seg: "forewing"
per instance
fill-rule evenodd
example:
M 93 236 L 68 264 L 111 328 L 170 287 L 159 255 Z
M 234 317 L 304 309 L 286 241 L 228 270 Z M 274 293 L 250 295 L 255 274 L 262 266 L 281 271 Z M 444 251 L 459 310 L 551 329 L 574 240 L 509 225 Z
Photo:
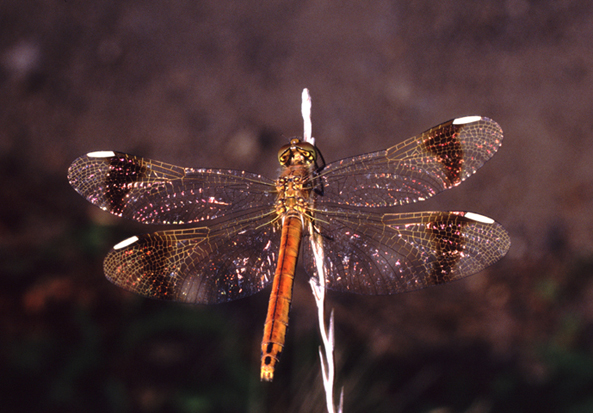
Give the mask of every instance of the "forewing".
M 484 117 L 474 116 L 451 120 L 388 149 L 341 160 L 327 165 L 319 174 L 317 205 L 322 210 L 336 204 L 341 205 L 365 207 L 386 207 L 424 200 L 446 189 L 458 184 L 471 175 L 496 153 L 502 142 L 503 136 L 501 128 L 496 122 Z
M 226 302 L 254 294 L 267 286 L 273 279 L 279 247 L 280 233 L 268 215 L 246 220 L 234 226 L 223 224 L 209 228 L 205 227 L 156 232 L 128 239 L 115 246 L 104 261 L 105 274 L 111 282 L 129 291 L 148 297 L 197 304 L 210 304 Z
M 510 237 L 502 226 L 489 218 L 476 214 L 464 212 L 427 212 L 383 215 L 351 211 L 351 214 L 322 214 L 316 218 L 316 230 L 321 234 L 324 268 L 326 273 L 327 289 L 373 295 L 393 294 L 456 280 L 478 272 L 502 258 L 510 247 Z M 316 274 L 309 238 L 305 242 L 305 262 L 310 275 Z
M 79 158 L 73 162 L 68 171 L 68 180 L 75 190 L 92 203 L 113 214 L 149 224 L 176 224 L 189 223 L 229 216 L 235 213 L 250 214 L 252 209 L 267 205 L 272 208 L 276 196 L 273 182 L 259 175 L 237 170 L 205 169 L 185 168 L 118 152 L 93 152 Z

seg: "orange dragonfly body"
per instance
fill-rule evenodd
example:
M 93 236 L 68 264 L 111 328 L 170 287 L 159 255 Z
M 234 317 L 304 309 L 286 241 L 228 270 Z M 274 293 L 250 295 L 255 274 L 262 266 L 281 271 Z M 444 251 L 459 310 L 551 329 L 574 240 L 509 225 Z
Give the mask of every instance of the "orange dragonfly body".
M 117 285 L 146 297 L 198 304 L 222 303 L 254 294 L 273 283 L 262 343 L 261 379 L 271 381 L 285 341 L 295 272 L 302 239 L 313 235 L 323 253 L 322 262 L 315 263 L 311 243 L 304 242 L 305 268 L 313 276 L 322 264 L 327 288 L 339 291 L 377 295 L 398 293 L 456 280 L 480 271 L 503 257 L 510 247 L 510 238 L 502 226 L 491 219 L 475 213 L 459 211 L 444 212 L 378 213 L 372 208 L 396 206 L 423 200 L 462 182 L 492 157 L 502 143 L 502 131 L 496 122 L 484 117 L 472 116 L 446 122 L 388 149 L 341 160 L 318 167 L 316 147 L 296 138 L 280 149 L 278 158 L 283 170 L 275 182 L 256 174 L 235 170 L 185 168 L 113 151 L 92 152 L 75 160 L 67 172 L 70 184 L 90 202 L 113 214 L 148 224 L 203 224 L 131 237 L 116 245 L 105 259 L 104 268 L 107 278 Z

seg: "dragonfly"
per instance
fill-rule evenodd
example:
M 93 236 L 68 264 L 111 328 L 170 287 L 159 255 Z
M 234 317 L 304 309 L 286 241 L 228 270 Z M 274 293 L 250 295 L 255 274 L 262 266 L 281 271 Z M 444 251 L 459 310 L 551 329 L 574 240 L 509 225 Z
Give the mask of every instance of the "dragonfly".
M 68 180 L 75 190 L 93 204 L 117 216 L 148 224 L 175 224 L 181 227 L 131 237 L 115 245 L 104 260 L 104 273 L 113 284 L 146 297 L 195 304 L 218 304 L 253 295 L 272 284 L 261 348 L 261 381 L 271 381 L 285 343 L 296 266 L 302 243 L 305 271 L 311 275 L 323 270 L 325 287 L 336 291 L 372 295 L 388 295 L 445 283 L 477 273 L 502 258 L 510 247 L 510 235 L 498 222 L 479 214 L 466 211 L 386 213 L 381 209 L 425 200 L 464 181 L 494 155 L 502 143 L 503 131 L 495 121 L 479 115 L 450 120 L 387 149 L 343 159 L 327 164 L 321 162 L 319 149 L 295 137 L 278 151 L 281 174 L 275 180 L 242 170 L 181 167 L 114 151 L 91 152 L 75 160 L 68 170 Z

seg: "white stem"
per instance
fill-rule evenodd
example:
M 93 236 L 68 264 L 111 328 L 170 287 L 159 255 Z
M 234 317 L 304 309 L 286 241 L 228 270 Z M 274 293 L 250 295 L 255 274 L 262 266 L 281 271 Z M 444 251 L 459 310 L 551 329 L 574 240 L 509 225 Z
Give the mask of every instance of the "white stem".
M 335 365 L 333 356 L 334 344 L 334 315 L 332 310 L 329 321 L 329 330 L 325 329 L 324 308 L 326 277 L 324 263 L 324 254 L 321 234 L 314 227 L 313 220 L 309 220 L 308 228 L 316 272 L 309 280 L 318 310 L 318 319 L 320 331 L 322 339 L 324 352 L 319 348 L 322 375 L 326 399 L 326 406 L 329 413 L 335 413 L 336 409 L 333 400 L 333 390 L 335 371 L 334 373 Z M 302 91 L 302 104 L 301 109 L 304 125 L 303 141 L 314 145 L 315 141 L 312 135 L 311 108 L 311 97 L 307 88 Z M 339 407 L 337 412 L 341 413 L 343 409 L 343 390 L 342 388 Z
M 335 374 L 335 364 L 333 356 L 334 346 L 334 314 L 332 309 L 329 321 L 329 329 L 325 328 L 324 313 L 325 285 L 326 278 L 323 263 L 323 251 L 320 234 L 316 232 L 311 222 L 309 226 L 311 247 L 312 249 L 317 273 L 317 277 L 313 277 L 309 280 L 317 306 L 318 312 L 318 320 L 323 346 L 323 352 L 321 346 L 319 349 L 321 368 L 326 400 L 326 406 L 329 413 L 334 413 L 335 409 L 333 399 L 333 389 Z M 343 388 L 339 403 L 338 412 L 342 412 L 343 408 Z
M 301 110 L 304 123 L 303 141 L 310 143 L 313 145 L 315 144 L 314 138 L 312 136 L 311 106 L 311 97 L 307 88 L 304 88 L 302 94 L 302 101 Z

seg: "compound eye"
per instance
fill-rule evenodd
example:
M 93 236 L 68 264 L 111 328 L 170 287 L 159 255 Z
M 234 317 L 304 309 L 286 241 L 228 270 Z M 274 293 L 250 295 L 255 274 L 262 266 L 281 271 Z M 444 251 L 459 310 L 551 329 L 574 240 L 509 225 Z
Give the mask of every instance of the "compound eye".
M 292 148 L 290 144 L 288 144 L 281 147 L 278 153 L 278 160 L 281 165 L 287 165 L 288 162 L 291 156 L 292 152 L 291 148 Z

